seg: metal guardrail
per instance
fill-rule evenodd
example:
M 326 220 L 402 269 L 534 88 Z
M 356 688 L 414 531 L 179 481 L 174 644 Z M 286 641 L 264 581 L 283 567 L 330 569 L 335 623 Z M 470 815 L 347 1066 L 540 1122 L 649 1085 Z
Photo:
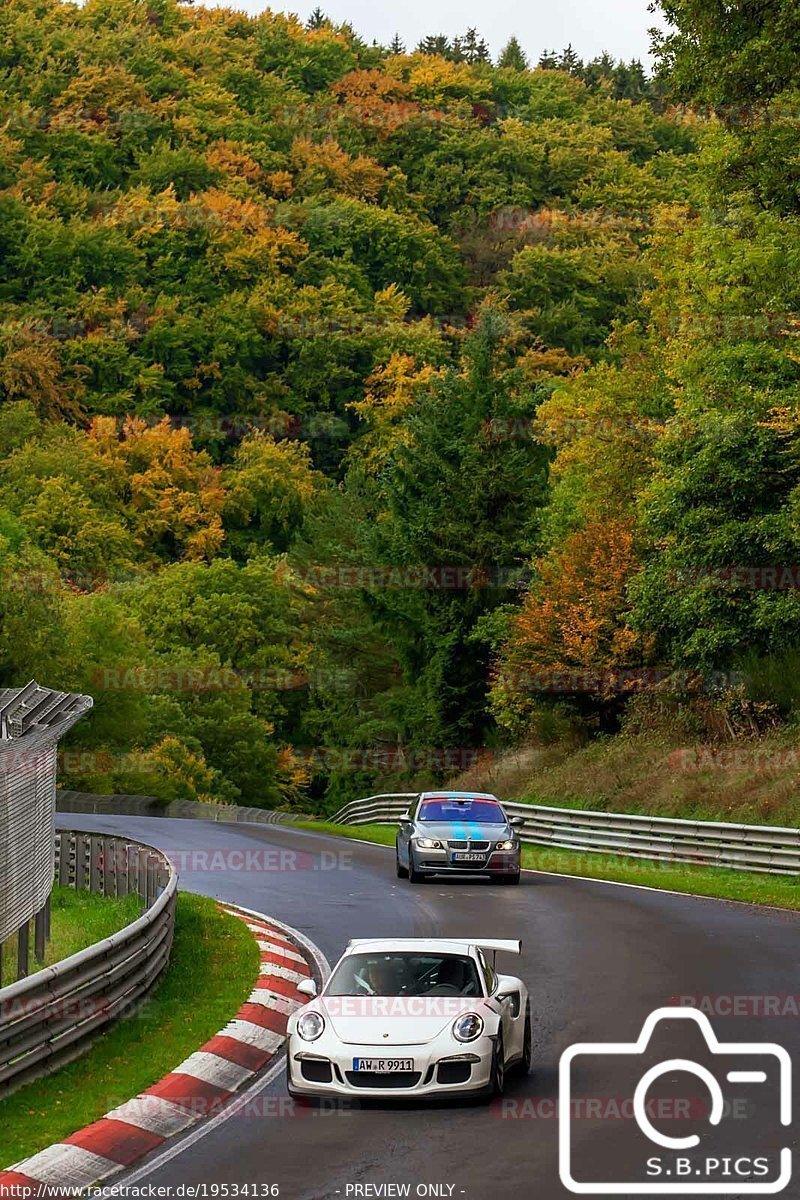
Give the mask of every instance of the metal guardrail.
M 293 822 L 314 819 L 307 815 L 280 810 L 267 810 L 243 806 L 184 800 L 176 800 L 165 804 L 154 797 L 129 795 L 104 796 L 70 791 L 59 791 L 56 798 L 57 812 L 62 813 L 143 816 L 194 819 L 221 823 L 289 824 Z
M 613 854 L 656 860 L 789 875 L 800 874 L 800 828 L 752 826 L 722 822 L 695 822 L 688 820 L 602 812 L 503 802 L 507 815 L 523 818 L 518 834 L 523 842 L 581 851 Z M 419 792 L 378 795 L 351 802 L 336 813 L 332 821 L 343 824 L 394 823 L 418 796 Z
M 0 1098 L 33 1079 L 53 1071 L 80 1054 L 109 1023 L 133 1008 L 147 993 L 168 963 L 173 938 L 178 875 L 164 855 L 149 847 L 118 838 L 61 830 L 55 837 L 56 876 L 60 884 L 111 896 L 139 895 L 146 910 L 141 917 L 111 936 L 0 991 Z
M 505 811 L 524 820 L 519 833 L 524 842 L 580 851 L 615 854 L 630 857 L 793 875 L 800 873 L 800 828 L 743 825 L 724 822 L 702 822 L 504 802 Z M 164 808 L 143 797 L 101 797 L 72 793 L 59 793 L 59 811 L 178 816 L 222 822 L 272 824 L 315 819 L 306 815 L 233 806 L 180 801 Z M 350 802 L 329 819 L 344 824 L 394 823 L 420 792 L 382 794 Z

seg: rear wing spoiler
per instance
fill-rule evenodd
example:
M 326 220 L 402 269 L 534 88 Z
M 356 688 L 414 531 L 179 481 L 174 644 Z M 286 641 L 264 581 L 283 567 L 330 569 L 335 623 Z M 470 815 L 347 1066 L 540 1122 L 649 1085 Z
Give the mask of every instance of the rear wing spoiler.
M 518 955 L 521 954 L 521 939 L 508 940 L 486 939 L 474 939 L 474 944 L 484 950 L 489 950 L 495 952 L 504 952 Z
M 461 943 L 464 947 L 473 946 L 496 953 L 500 951 L 519 955 L 521 951 L 521 939 L 506 940 L 467 938 L 452 937 L 454 938 L 408 938 L 388 939 L 413 943 L 417 942 L 422 946 L 428 945 L 432 942 L 441 941 L 457 943 Z M 380 944 L 388 940 L 384 938 L 357 938 L 348 940 L 346 948 L 348 950 L 360 945 L 368 946 L 376 943 Z

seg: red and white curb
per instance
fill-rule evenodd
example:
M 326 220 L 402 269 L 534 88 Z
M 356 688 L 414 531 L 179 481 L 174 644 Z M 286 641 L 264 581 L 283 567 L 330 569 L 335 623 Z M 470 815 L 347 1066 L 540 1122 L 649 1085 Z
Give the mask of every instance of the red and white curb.
M 288 1017 L 308 999 L 297 992 L 297 984 L 328 966 L 316 949 L 295 931 L 268 917 L 227 904 L 220 905 L 225 911 L 245 922 L 259 943 L 261 972 L 251 995 L 227 1026 L 156 1084 L 68 1138 L 0 1172 L 0 1197 L 36 1196 L 37 1191 L 47 1188 L 88 1188 L 130 1166 L 207 1117 L 220 1113 L 242 1087 L 251 1083 L 279 1052 L 285 1042 Z

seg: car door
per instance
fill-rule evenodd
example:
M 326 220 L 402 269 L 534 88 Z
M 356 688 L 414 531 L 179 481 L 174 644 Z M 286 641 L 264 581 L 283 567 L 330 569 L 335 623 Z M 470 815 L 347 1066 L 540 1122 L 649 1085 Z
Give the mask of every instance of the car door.
M 409 864 L 409 851 L 410 839 L 413 828 L 413 818 L 415 814 L 415 809 L 418 801 L 414 800 L 409 803 L 409 819 L 401 821 L 396 838 L 397 850 L 400 861 L 402 865 L 407 867 Z

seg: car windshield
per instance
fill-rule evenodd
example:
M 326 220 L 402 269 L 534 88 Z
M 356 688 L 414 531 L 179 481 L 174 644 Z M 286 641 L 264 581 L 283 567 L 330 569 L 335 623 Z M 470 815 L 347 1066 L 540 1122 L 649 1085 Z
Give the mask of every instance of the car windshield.
M 505 824 L 505 817 L 499 804 L 490 800 L 468 798 L 464 799 L 441 798 L 423 801 L 417 816 L 418 820 L 426 822 L 466 822 L 482 824 Z
M 480 996 L 482 992 L 476 963 L 469 956 L 428 953 L 372 953 L 349 954 L 336 968 L 325 990 L 327 996 Z

